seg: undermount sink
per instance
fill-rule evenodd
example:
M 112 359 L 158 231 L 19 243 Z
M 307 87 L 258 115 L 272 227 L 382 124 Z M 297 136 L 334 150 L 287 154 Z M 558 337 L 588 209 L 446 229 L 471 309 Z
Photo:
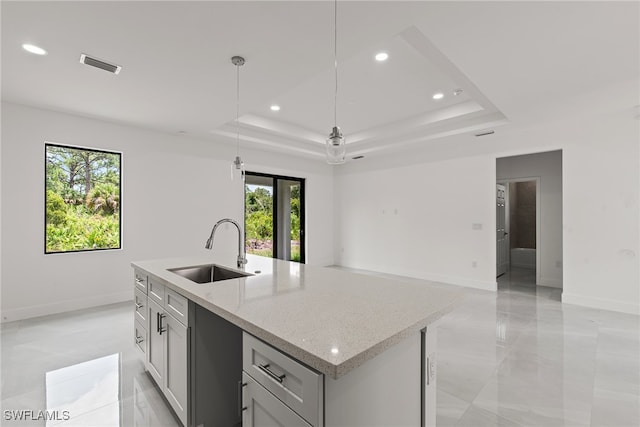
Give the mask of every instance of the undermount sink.
M 201 284 L 250 276 L 253 274 L 251 274 L 229 269 L 213 264 L 200 266 L 177 268 L 167 270 L 192 281 Z

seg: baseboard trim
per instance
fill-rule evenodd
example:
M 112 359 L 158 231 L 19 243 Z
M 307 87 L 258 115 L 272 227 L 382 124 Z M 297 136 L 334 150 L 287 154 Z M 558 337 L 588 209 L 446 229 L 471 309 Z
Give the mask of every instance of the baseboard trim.
M 565 290 L 562 295 L 562 303 L 583 306 L 592 308 L 601 309 L 619 312 L 637 315 L 640 315 L 640 305 L 626 302 L 597 298 L 588 297 L 572 294 L 567 294 Z
M 415 272 L 411 276 L 425 280 L 465 287 L 496 292 L 497 290 L 497 281 L 486 281 L 474 279 L 443 275 Z
M 488 281 L 444 275 L 426 273 L 422 271 L 412 270 L 403 270 L 402 272 L 392 271 L 380 271 L 373 268 L 363 267 L 357 267 L 341 264 L 336 264 L 333 266 L 343 267 L 348 269 L 359 270 L 366 272 L 371 272 L 418 279 L 446 284 L 478 289 L 492 291 L 497 291 L 497 281 Z
M 62 301 L 46 304 L 36 305 L 5 310 L 2 310 L 0 321 L 2 323 L 55 314 L 105 305 L 131 300 L 133 296 L 133 291 L 128 291 L 109 294 L 104 294 L 83 298 Z
M 541 277 L 540 279 L 539 286 L 551 287 L 563 289 L 563 284 L 562 279 L 550 278 L 545 278 Z

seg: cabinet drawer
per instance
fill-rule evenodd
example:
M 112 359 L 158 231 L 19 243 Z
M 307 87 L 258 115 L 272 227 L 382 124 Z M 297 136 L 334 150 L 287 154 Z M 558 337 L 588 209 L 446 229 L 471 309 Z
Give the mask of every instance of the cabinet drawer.
M 323 425 L 322 417 L 323 413 L 323 375 L 305 366 L 288 356 L 245 332 L 243 336 L 243 370 L 289 407 L 311 424 L 317 426 Z
M 164 307 L 165 295 L 165 286 L 156 282 L 155 279 L 149 278 L 148 281 L 148 297 L 162 307 Z
M 135 288 L 139 290 L 145 294 L 147 294 L 147 287 L 148 279 L 147 275 L 139 271 L 135 271 L 134 274 L 134 278 Z
M 167 312 L 173 316 L 184 325 L 187 325 L 188 321 L 188 299 L 169 288 L 165 288 L 165 308 Z
M 147 325 L 147 296 L 139 290 L 135 288 L 134 297 L 134 301 L 135 317 L 136 321 L 140 321 L 142 325 Z
M 242 402 L 243 410 L 243 418 L 242 425 L 249 427 L 257 427 L 274 425 L 304 427 L 312 427 L 290 408 L 285 405 L 247 374 L 243 372 L 242 376 L 244 385 L 243 390 Z
M 144 354 L 146 354 L 147 342 L 148 337 L 147 336 L 147 330 L 137 319 L 134 323 L 134 334 L 135 334 L 134 338 L 135 346 Z

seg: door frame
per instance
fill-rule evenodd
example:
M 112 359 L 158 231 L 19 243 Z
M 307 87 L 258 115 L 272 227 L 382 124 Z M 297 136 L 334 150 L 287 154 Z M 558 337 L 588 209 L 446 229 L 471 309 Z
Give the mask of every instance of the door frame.
M 273 240 L 272 257 L 278 260 L 278 246 L 279 242 L 278 227 L 278 197 L 277 180 L 296 181 L 300 183 L 300 202 L 301 206 L 300 215 L 300 264 L 306 264 L 306 186 L 306 178 L 294 177 L 274 174 L 250 171 L 245 171 L 245 189 L 243 189 L 243 196 L 246 200 L 246 177 L 250 175 L 260 177 L 269 178 L 273 179 L 273 205 L 272 209 L 273 215 Z M 243 224 L 246 231 L 246 205 L 243 212 Z
M 541 208 L 540 203 L 541 199 L 540 186 L 540 176 L 533 176 L 531 177 L 511 178 L 496 180 L 496 183 L 506 185 L 507 189 L 505 197 L 506 205 L 506 227 L 509 231 L 509 248 L 508 252 L 509 268 L 511 264 L 510 253 L 510 238 L 511 233 L 510 226 L 510 192 L 509 188 L 511 183 L 534 181 L 536 182 L 536 286 L 539 286 L 540 282 L 541 266 L 541 261 L 540 257 L 541 251 Z

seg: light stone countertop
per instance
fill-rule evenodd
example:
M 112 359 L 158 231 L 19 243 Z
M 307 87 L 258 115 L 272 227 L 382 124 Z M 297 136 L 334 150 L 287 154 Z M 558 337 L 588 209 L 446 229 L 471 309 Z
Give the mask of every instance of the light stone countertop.
M 250 273 L 261 271 L 253 276 L 204 284 L 198 284 L 167 270 L 177 268 L 215 263 L 235 270 L 235 256 L 203 256 L 133 262 L 131 266 L 145 271 L 159 282 L 255 336 L 328 376 L 337 379 L 412 334 L 417 333 L 453 309 L 461 297 L 460 293 L 442 289 L 426 281 L 412 280 L 408 282 L 385 278 L 249 255 L 244 271 Z

